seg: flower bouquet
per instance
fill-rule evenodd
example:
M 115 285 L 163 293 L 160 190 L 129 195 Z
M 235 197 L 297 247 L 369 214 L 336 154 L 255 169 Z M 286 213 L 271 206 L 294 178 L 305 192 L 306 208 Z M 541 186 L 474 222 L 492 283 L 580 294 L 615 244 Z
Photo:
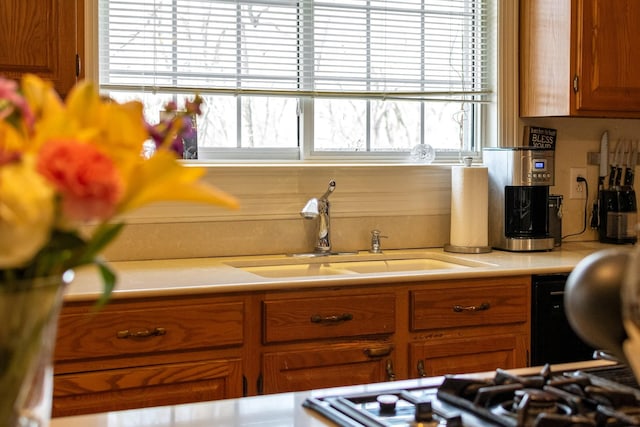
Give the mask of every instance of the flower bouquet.
M 106 302 L 116 283 L 116 275 L 99 255 L 124 227 L 123 214 L 150 203 L 169 200 L 199 202 L 236 208 L 236 200 L 223 192 L 199 182 L 206 170 L 181 163 L 180 135 L 190 130 L 185 116 L 199 113 L 201 97 L 188 102 L 184 113 L 176 113 L 171 120 L 152 125 L 145 123 L 140 102 L 118 103 L 101 97 L 90 82 L 78 83 L 63 102 L 50 83 L 26 74 L 19 87 L 16 82 L 0 78 L 0 314 L 0 395 L 0 427 L 20 425 L 31 415 L 22 412 L 30 397 L 29 385 L 38 375 L 38 366 L 50 364 L 54 339 L 45 339 L 47 327 L 55 332 L 55 323 L 62 298 L 61 284 L 67 283 L 71 269 L 90 264 L 96 265 L 104 282 L 104 291 L 98 305 Z M 156 147 L 152 156 L 142 156 L 143 144 L 149 140 L 155 141 Z

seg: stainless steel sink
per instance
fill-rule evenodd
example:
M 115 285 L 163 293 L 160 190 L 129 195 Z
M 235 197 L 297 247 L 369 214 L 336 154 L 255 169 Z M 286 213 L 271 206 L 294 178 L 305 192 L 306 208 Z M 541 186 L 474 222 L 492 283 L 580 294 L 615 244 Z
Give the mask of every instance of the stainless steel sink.
M 485 263 L 437 253 L 425 252 L 411 252 L 413 253 L 377 254 L 364 253 L 353 255 L 332 255 L 308 258 L 292 258 L 262 259 L 242 261 L 231 261 L 226 264 L 244 271 L 264 277 L 275 278 L 347 275 L 409 272 L 443 270 L 457 270 L 493 266 L 493 264 Z

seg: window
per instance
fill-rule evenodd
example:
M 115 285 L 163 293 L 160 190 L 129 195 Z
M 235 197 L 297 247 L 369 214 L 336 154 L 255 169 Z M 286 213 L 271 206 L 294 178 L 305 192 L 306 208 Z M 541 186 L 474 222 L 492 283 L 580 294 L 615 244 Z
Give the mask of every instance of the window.
M 169 100 L 180 101 L 198 91 L 205 99 L 205 109 L 198 122 L 198 158 L 259 159 L 377 159 L 404 160 L 417 144 L 432 144 L 440 158 L 477 153 L 481 147 L 480 137 L 486 109 L 492 98 L 490 53 L 493 29 L 491 0 L 156 0 L 99 0 L 99 74 L 101 91 L 118 100 L 142 99 L 149 121 L 157 121 L 163 104 Z

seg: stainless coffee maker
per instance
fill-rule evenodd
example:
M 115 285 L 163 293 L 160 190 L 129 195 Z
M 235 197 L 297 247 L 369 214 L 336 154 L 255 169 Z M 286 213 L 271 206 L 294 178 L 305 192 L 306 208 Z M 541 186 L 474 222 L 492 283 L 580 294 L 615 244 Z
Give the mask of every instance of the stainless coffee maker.
M 542 251 L 554 249 L 554 239 L 549 230 L 549 187 L 554 184 L 554 151 L 533 147 L 514 147 L 510 148 L 486 148 L 483 153 L 483 159 L 489 173 L 489 245 L 497 249 L 512 251 Z

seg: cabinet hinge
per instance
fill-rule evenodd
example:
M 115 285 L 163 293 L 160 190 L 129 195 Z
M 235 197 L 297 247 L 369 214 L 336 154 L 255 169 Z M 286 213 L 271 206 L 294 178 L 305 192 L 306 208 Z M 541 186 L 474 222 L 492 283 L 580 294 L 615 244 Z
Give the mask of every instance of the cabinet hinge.
M 75 58 L 75 68 L 76 78 L 80 77 L 81 71 L 81 60 L 80 55 L 76 53 Z
M 576 93 L 578 92 L 579 84 L 579 77 L 576 75 L 575 74 L 573 81 L 573 87 L 574 93 Z

